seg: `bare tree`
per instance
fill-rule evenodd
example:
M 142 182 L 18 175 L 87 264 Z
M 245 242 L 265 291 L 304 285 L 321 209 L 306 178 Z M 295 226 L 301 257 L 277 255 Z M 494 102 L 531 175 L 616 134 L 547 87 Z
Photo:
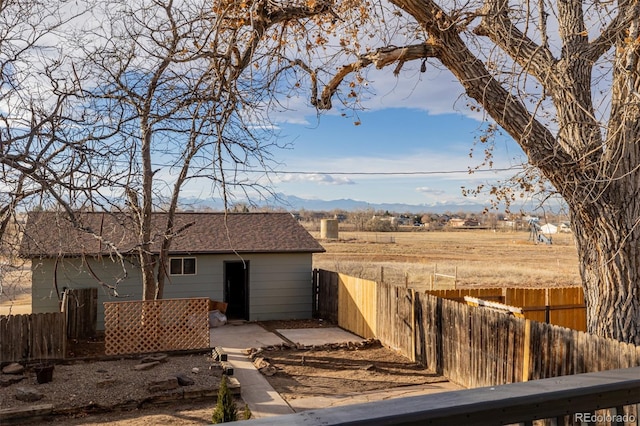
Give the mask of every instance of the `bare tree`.
M 226 2 L 151 0 L 131 3 L 123 0 L 111 0 L 93 8 L 99 25 L 91 29 L 83 28 L 77 48 L 83 51 L 83 61 L 94 81 L 92 87 L 85 87 L 93 109 L 114 125 L 113 143 L 129 153 L 116 159 L 127 171 L 127 178 L 116 185 L 126 197 L 126 212 L 136 218 L 137 254 L 142 273 L 144 300 L 161 298 L 168 269 L 168 255 L 173 237 L 181 232 L 174 219 L 184 187 L 190 181 L 203 180 L 211 186 L 206 193 L 219 195 L 227 203 L 236 191 L 268 191 L 267 187 L 247 177 L 246 172 L 270 170 L 271 152 L 277 145 L 271 137 L 263 111 L 263 97 L 272 81 L 254 65 L 272 56 L 270 48 L 278 45 L 271 36 L 280 24 L 324 13 L 328 9 L 320 5 L 279 6 L 271 2 Z M 154 212 L 164 212 L 162 230 L 153 223 Z M 159 244 L 159 253 L 154 252 L 154 242 Z
M 0 258 L 0 295 L 6 295 L 8 281 L 2 272 L 20 267 L 16 257 L 20 234 L 15 213 L 51 199 L 71 213 L 89 199 L 89 193 L 101 185 L 105 175 L 103 170 L 96 169 L 90 160 L 100 140 L 94 133 L 78 126 L 81 121 L 87 124 L 87 116 L 75 109 L 74 100 L 79 91 L 79 81 L 75 78 L 64 54 L 57 46 L 57 40 L 64 36 L 64 29 L 79 17 L 79 13 L 64 11 L 61 3 L 35 0 L 0 0 Z
M 366 15 L 366 22 L 341 44 L 352 59 L 343 59 L 338 70 L 319 67 L 303 62 L 302 67 L 312 75 L 312 103 L 323 109 L 332 108 L 332 98 L 357 99 L 357 88 L 366 68 L 393 66 L 397 75 L 412 61 L 418 61 L 420 71 L 427 71 L 427 65 L 446 68 L 461 84 L 469 98 L 516 140 L 528 157 L 529 163 L 547 178 L 568 204 L 580 260 L 580 270 L 587 303 L 588 330 L 599 335 L 640 345 L 640 266 L 638 250 L 640 243 L 640 142 L 640 81 L 639 66 L 640 6 L 637 1 L 587 2 L 574 0 L 560 1 L 510 2 L 506 0 L 433 1 L 429 0 L 390 0 L 389 4 L 377 3 L 360 4 L 341 13 L 346 22 Z M 338 38 L 339 34 L 330 29 L 322 35 L 325 39 Z M 325 87 L 316 88 L 324 75 Z M 378 33 L 365 37 L 373 27 Z

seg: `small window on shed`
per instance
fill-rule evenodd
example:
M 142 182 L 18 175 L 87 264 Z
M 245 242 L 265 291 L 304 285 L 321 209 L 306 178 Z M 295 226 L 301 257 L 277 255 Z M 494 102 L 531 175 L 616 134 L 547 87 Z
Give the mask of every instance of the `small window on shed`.
M 196 275 L 196 258 L 170 258 L 170 275 Z

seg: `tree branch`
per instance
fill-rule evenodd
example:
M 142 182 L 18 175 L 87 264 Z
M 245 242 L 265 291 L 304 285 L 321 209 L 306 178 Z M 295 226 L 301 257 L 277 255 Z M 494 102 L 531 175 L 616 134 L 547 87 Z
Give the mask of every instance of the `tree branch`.
M 382 48 L 359 56 L 358 60 L 352 63 L 341 67 L 337 73 L 324 88 L 320 97 L 315 93 L 316 81 L 315 73 L 312 74 L 313 88 L 311 103 L 319 109 L 331 109 L 332 105 L 332 98 L 342 81 L 350 74 L 373 64 L 377 69 L 381 69 L 390 64 L 397 62 L 400 64 L 417 59 L 424 59 L 434 57 L 438 57 L 440 53 L 440 47 L 434 44 L 423 43 L 401 47 L 391 46 Z M 310 69 L 306 68 L 306 71 L 311 73 Z
M 479 26 L 474 29 L 475 35 L 486 36 L 504 51 L 525 70 L 533 75 L 544 84 L 548 79 L 555 61 L 550 50 L 535 43 L 511 22 L 508 15 L 508 2 L 504 0 L 492 0 L 486 2 L 482 14 L 483 18 Z

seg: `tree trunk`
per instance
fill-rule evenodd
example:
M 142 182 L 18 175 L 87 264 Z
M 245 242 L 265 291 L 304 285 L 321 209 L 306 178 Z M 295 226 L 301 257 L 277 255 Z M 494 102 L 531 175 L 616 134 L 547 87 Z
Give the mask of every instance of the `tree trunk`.
M 155 280 L 155 259 L 151 252 L 152 234 L 152 217 L 153 211 L 152 196 L 153 180 L 154 174 L 152 170 L 151 153 L 152 131 L 148 123 L 147 119 L 142 119 L 142 142 L 141 153 L 143 169 L 142 190 L 142 204 L 138 219 L 140 226 L 140 255 L 142 272 L 143 290 L 143 300 L 156 300 L 157 284 Z
M 640 216 L 640 205 L 635 198 L 630 199 L 622 193 L 617 193 L 617 202 L 600 205 L 593 203 L 581 206 L 572 206 L 572 224 L 575 234 L 578 251 L 580 270 L 587 308 L 587 331 L 592 334 L 640 345 L 640 281 L 636 279 L 640 274 L 640 230 L 637 223 Z M 615 206 L 627 206 L 616 214 Z

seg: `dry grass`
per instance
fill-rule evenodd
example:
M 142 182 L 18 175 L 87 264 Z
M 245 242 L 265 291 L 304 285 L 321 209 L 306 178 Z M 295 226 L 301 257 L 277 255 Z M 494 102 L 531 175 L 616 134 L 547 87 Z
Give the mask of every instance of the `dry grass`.
M 457 287 L 559 287 L 580 285 L 577 254 L 571 233 L 553 235 L 554 245 L 537 244 L 528 240 L 529 232 L 495 232 L 487 230 L 466 230 L 447 232 L 400 232 L 380 234 L 357 232 L 341 232 L 339 241 L 320 241 L 328 252 L 314 255 L 314 267 L 336 271 L 368 279 L 380 280 L 380 271 L 382 266 L 385 282 L 407 283 L 412 287 L 425 288 L 429 286 L 435 267 L 440 274 L 457 275 Z M 438 282 L 446 286 L 452 286 L 454 279 L 438 278 Z

